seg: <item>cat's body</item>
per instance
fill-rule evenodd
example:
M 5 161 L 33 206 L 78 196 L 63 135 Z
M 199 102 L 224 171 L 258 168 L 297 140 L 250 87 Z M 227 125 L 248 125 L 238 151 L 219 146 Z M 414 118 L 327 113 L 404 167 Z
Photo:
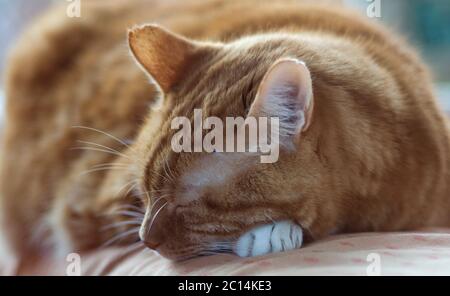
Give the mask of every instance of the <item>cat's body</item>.
M 170 118 L 176 115 L 190 116 L 194 107 L 202 107 L 207 115 L 228 116 L 246 116 L 265 74 L 276 61 L 283 58 L 293 58 L 303 61 L 311 72 L 314 97 L 314 109 L 310 127 L 301 134 L 296 152 L 282 152 L 278 164 L 238 170 L 240 182 L 234 181 L 211 189 L 196 210 L 181 215 L 183 224 L 196 234 L 176 232 L 178 221 L 162 211 L 158 233 L 152 235 L 173 239 L 161 252 L 168 257 L 179 258 L 196 253 L 202 234 L 209 241 L 234 239 L 251 227 L 275 220 L 291 220 L 301 225 L 309 239 L 342 232 L 410 230 L 428 226 L 450 226 L 450 136 L 447 120 L 436 106 L 427 72 L 415 55 L 401 42 L 368 21 L 336 8 L 300 6 L 297 1 L 208 1 L 194 4 L 184 1 L 173 6 L 172 1 L 139 1 L 109 9 L 85 8 L 81 19 L 67 19 L 61 10 L 53 12 L 22 39 L 11 60 L 7 80 L 8 107 L 1 168 L 1 216 L 3 229 L 17 254 L 42 248 L 41 242 L 50 242 L 63 252 L 98 247 L 121 233 L 132 231 L 119 242 L 128 243 L 137 239 L 133 223 L 111 228 L 107 225 L 125 220 L 127 216 L 114 214 L 117 209 L 132 210 L 127 205 L 148 207 L 147 193 L 159 209 L 157 196 L 163 193 L 174 197 L 188 195 L 178 181 L 165 181 L 173 175 L 183 181 L 197 159 L 176 155 L 170 152 Z M 179 69 L 176 86 L 167 73 L 155 79 L 172 99 L 159 111 L 149 113 L 149 105 L 157 100 L 158 90 L 148 80 L 129 55 L 125 40 L 125 28 L 150 21 L 157 22 L 182 35 L 202 40 L 227 42 L 248 36 L 229 45 L 208 43 L 192 57 L 193 64 Z M 169 55 L 182 51 L 168 40 L 160 62 L 177 60 Z M 89 141 L 117 150 L 121 155 L 71 149 L 82 146 L 117 153 L 101 146 L 78 142 Z M 128 144 L 80 126 L 98 129 L 133 143 L 129 149 Z M 210 174 L 219 176 L 226 173 L 205 158 Z M 134 55 L 140 58 L 139 45 L 131 34 L 130 44 L 137 43 Z M 166 36 L 156 29 L 146 36 Z M 204 188 L 189 189 L 205 195 Z M 165 177 L 151 179 L 151 172 Z M 197 217 L 204 229 L 195 223 L 192 217 Z M 238 196 L 237 190 L 245 193 L 247 199 Z M 100 170 L 82 175 L 89 169 Z M 101 165 L 114 162 L 114 167 Z M 177 102 L 172 97 L 184 97 Z M 209 196 L 222 196 L 215 200 Z

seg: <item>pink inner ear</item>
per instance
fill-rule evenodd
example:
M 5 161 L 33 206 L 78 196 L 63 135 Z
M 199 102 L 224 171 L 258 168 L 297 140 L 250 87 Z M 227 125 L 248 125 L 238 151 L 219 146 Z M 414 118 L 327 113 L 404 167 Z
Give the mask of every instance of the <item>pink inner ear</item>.
M 304 63 L 296 59 L 287 58 L 279 60 L 269 69 L 260 85 L 257 95 L 248 116 L 260 117 L 264 116 L 273 117 L 279 117 L 280 121 L 280 128 L 289 129 L 289 134 L 297 134 L 305 130 L 309 127 L 311 122 L 313 101 L 312 90 L 312 84 L 310 72 Z

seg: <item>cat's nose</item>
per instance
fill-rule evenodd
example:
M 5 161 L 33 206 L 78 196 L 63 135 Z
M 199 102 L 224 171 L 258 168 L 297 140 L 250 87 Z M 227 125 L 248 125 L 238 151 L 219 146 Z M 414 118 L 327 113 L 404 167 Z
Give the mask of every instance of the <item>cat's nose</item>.
M 157 250 L 158 248 L 161 244 L 162 243 L 150 241 L 144 241 L 144 244 L 149 248 L 153 250 Z
M 140 238 L 147 247 L 151 249 L 156 250 L 165 242 L 169 225 L 168 224 L 168 213 L 164 209 L 160 209 L 162 210 L 151 213 L 152 211 L 148 210 L 141 227 L 139 233 Z

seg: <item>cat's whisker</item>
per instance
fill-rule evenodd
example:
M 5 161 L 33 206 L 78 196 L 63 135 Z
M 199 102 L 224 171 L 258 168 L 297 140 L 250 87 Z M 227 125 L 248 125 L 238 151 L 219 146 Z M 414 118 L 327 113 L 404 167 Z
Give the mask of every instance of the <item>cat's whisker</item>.
M 167 158 L 165 158 L 163 166 L 162 166 L 166 176 L 169 182 L 172 183 L 175 181 L 170 177 L 166 168 L 168 161 L 167 163 Z
M 153 224 L 161 211 L 162 209 L 163 211 L 164 207 L 168 204 L 167 200 L 156 212 L 153 217 L 148 228 L 147 233 L 147 234 L 150 233 L 151 229 L 153 225 Z
M 131 192 L 137 188 L 139 184 L 138 182 L 133 182 L 135 183 L 131 184 L 127 191 L 125 192 L 124 196 L 128 196 Z
M 107 225 L 101 228 L 101 229 L 99 230 L 104 231 L 112 229 L 120 228 L 121 226 L 134 225 L 141 225 L 142 222 L 140 221 L 133 220 L 129 221 L 125 221 L 119 222 L 113 224 Z
M 266 218 L 272 222 L 274 225 L 276 223 L 275 220 L 266 213 L 264 214 Z
M 152 173 L 157 175 L 164 179 L 166 182 L 172 183 L 173 181 L 166 176 L 163 175 L 159 173 L 154 171 L 155 170 L 151 170 Z
M 105 148 L 98 146 L 91 147 L 89 146 L 83 146 L 81 147 L 75 147 L 75 149 L 80 148 L 84 148 L 84 149 L 85 150 L 89 150 L 94 151 L 103 152 L 118 156 L 123 157 L 127 159 L 131 160 L 131 158 L 123 153 L 111 149 Z M 82 149 L 80 149 L 80 150 L 84 150 Z M 93 150 L 96 149 L 98 150 Z
M 175 182 L 176 178 L 174 176 L 167 160 L 167 157 L 166 159 L 166 165 L 165 167 L 167 168 L 166 173 L 171 181 L 174 182 Z
M 150 170 L 151 173 L 156 175 L 162 178 L 167 182 L 172 183 L 174 182 L 174 179 L 170 178 L 166 168 L 164 164 L 163 166 L 163 170 L 164 168 L 165 175 L 161 174 L 162 173 L 157 172 L 154 170 Z M 142 164 L 143 167 L 147 166 L 145 165 L 147 164 Z
M 117 150 L 107 146 L 100 144 L 92 142 L 87 141 L 77 140 L 77 142 L 82 144 L 91 145 L 95 147 L 97 147 L 108 150 L 112 152 L 118 153 L 119 154 L 125 157 L 129 157 L 123 153 Z
M 97 148 L 89 147 L 73 147 L 75 148 L 71 148 L 71 150 L 84 150 L 89 151 L 102 152 L 113 155 L 121 157 L 124 157 L 130 159 L 129 157 L 121 153 L 117 153 L 106 149 Z
M 116 242 L 117 242 L 134 234 L 138 234 L 140 227 L 136 227 L 129 230 L 119 234 L 113 237 L 104 243 L 101 247 L 102 248 L 107 247 L 111 245 Z
M 204 252 L 199 252 L 197 256 L 214 256 L 222 254 L 230 254 L 233 252 L 226 252 L 218 251 L 220 252 L 208 251 L 202 251 Z
M 126 168 L 128 167 L 112 166 L 95 166 L 89 169 L 92 170 L 100 169 L 109 170 L 122 170 L 126 172 L 131 172 L 131 169 Z
M 220 242 L 204 243 L 207 245 L 215 247 L 225 247 L 234 246 L 236 244 L 233 240 L 233 242 L 228 242 L 224 241 L 226 242 Z
M 150 196 L 148 192 L 145 192 L 146 196 L 148 200 L 151 200 Z
M 116 163 L 103 163 L 105 164 L 100 164 L 93 166 L 93 168 L 102 167 L 126 167 L 130 166 L 128 164 Z
M 78 175 L 80 176 L 80 177 L 91 173 L 104 171 L 117 170 L 124 170 L 121 168 L 95 168 L 97 169 L 93 169 L 87 170 L 85 171 Z
M 204 245 L 206 245 L 216 247 L 225 247 L 234 246 L 236 243 L 233 241 L 225 241 L 221 242 L 216 242 L 204 243 Z
M 142 192 L 138 187 L 136 191 L 138 192 L 134 192 L 133 195 L 135 197 L 139 197 L 146 196 L 147 198 L 147 200 L 151 200 L 150 196 L 148 192 L 149 191 L 146 191 Z M 138 183 L 137 185 L 139 185 Z
M 107 169 L 123 169 L 125 171 L 131 171 L 124 166 L 113 166 L 109 165 L 107 166 L 94 166 L 90 169 L 98 169 L 102 168 Z
M 138 185 L 137 181 L 139 180 L 136 179 L 132 180 L 123 185 L 117 193 L 118 196 L 120 196 L 122 191 L 123 191 L 128 188 L 126 187 L 132 186 L 132 188 Z M 126 195 L 130 192 L 127 191 L 128 193 L 123 195 L 127 196 Z
M 101 216 L 106 216 L 119 215 L 138 218 L 143 218 L 145 214 L 132 211 L 123 210 L 119 210 L 112 213 L 101 214 Z
M 133 147 L 126 143 L 126 141 L 122 140 L 115 136 L 111 134 L 101 130 L 95 128 L 84 126 L 72 126 L 72 128 L 89 130 L 92 131 L 102 134 L 120 143 L 131 150 L 135 152 L 136 152 Z
M 127 210 L 120 210 L 122 211 L 117 211 L 117 214 L 122 215 L 127 215 L 131 217 L 137 217 L 141 218 L 144 217 L 144 214 L 139 212 Z
M 167 169 L 169 173 L 169 176 L 171 177 L 172 183 L 175 179 L 176 181 L 176 178 L 173 173 L 173 171 L 172 171 L 168 162 L 168 158 L 166 156 L 165 160 L 165 164 L 166 162 Z
M 92 168 L 81 173 L 80 176 L 91 173 L 99 171 L 108 170 L 116 170 L 133 171 L 125 164 L 117 164 L 111 163 L 113 164 L 101 164 L 93 166 Z M 119 190 L 119 192 L 118 195 L 120 192 Z
M 201 243 L 198 247 L 202 248 L 201 253 L 204 255 L 211 255 L 224 254 L 233 253 L 234 248 L 236 244 L 234 241 L 224 241 L 222 242 Z
M 164 200 L 166 199 L 167 195 L 163 196 L 161 196 L 156 199 L 152 204 L 150 207 L 150 212 L 152 212 L 154 208 L 157 204 L 159 201 Z
M 140 196 L 147 195 L 149 198 L 149 194 L 151 194 L 160 195 L 161 193 L 165 196 L 171 195 L 170 194 L 171 189 L 163 189 L 161 190 L 154 190 L 144 191 L 136 194 L 135 196 Z
M 136 197 L 147 196 L 148 198 L 148 192 L 139 192 L 141 193 L 136 193 L 132 195 Z
M 232 250 L 227 250 L 229 249 L 223 250 L 216 250 L 214 251 L 206 249 L 208 248 L 200 249 L 202 248 L 201 244 L 200 246 L 196 246 L 192 248 L 187 248 L 182 250 L 189 255 L 187 255 L 177 258 L 177 260 L 186 260 L 193 259 L 197 257 L 206 256 L 215 256 L 221 254 L 233 254 Z
M 144 214 L 144 210 L 136 206 L 130 204 L 128 205 L 123 205 L 115 209 L 120 210 L 124 210 L 128 209 L 135 210 L 140 213 Z

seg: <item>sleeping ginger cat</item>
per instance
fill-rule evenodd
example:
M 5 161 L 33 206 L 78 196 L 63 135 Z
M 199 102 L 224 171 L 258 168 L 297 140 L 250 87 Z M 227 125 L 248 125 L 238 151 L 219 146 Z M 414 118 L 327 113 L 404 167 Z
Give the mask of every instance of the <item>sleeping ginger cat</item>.
M 63 9 L 55 9 L 42 18 L 22 38 L 12 55 L 7 74 L 7 118 L 4 132 L 1 168 L 1 216 L 2 228 L 10 247 L 19 257 L 52 249 L 54 253 L 64 254 L 117 244 L 130 245 L 138 240 L 168 258 L 178 260 L 206 254 L 233 252 L 241 256 L 253 256 L 297 248 L 305 241 L 316 240 L 331 234 L 370 231 L 399 231 L 431 226 L 450 226 L 450 136 L 447 120 L 436 105 L 427 69 L 409 47 L 375 23 L 342 8 L 333 6 L 313 6 L 297 1 L 233 1 L 219 0 L 197 1 L 155 1 L 101 5 L 94 1 L 84 5 L 81 19 L 68 19 Z M 194 109 L 201 109 L 205 117 L 279 117 L 281 129 L 289 130 L 282 139 L 278 162 L 256 163 L 252 155 L 233 153 L 175 153 L 171 147 L 172 119 L 181 116 L 192 118 Z M 150 22 L 159 24 L 135 26 Z

